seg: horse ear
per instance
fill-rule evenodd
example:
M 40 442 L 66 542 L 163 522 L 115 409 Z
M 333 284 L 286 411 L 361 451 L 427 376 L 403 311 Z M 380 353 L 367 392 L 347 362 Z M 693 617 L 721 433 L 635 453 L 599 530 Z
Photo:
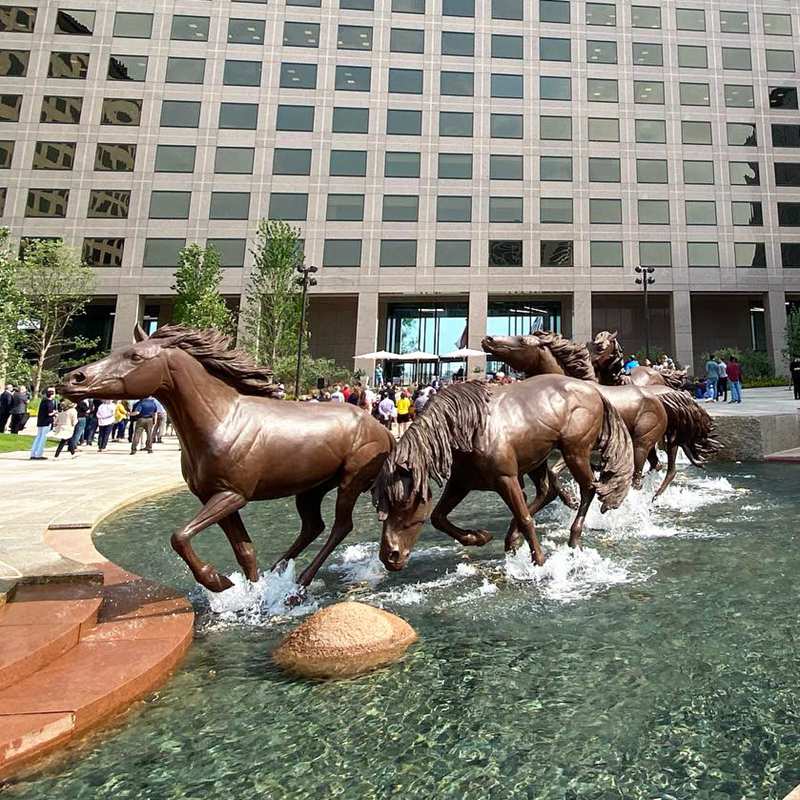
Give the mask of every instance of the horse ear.
M 378 520 L 381 522 L 385 522 L 388 518 L 388 513 L 384 511 L 378 511 L 377 514 Z
M 616 330 L 612 332 L 611 331 L 609 339 L 610 338 L 616 340 L 618 336 L 618 331 Z
M 141 342 L 146 340 L 149 338 L 147 333 L 139 323 L 137 323 L 134 328 L 133 334 L 135 342 Z

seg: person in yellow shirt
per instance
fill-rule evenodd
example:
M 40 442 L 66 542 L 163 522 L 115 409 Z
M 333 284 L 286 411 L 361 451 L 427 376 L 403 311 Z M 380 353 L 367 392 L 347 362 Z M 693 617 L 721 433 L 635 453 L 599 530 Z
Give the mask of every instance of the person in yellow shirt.
M 399 433 L 402 437 L 410 422 L 411 401 L 406 391 L 402 390 L 399 397 L 396 401 L 397 418 Z
M 125 430 L 129 414 L 129 406 L 127 401 L 123 400 L 119 400 L 116 404 L 114 414 L 113 441 L 123 441 L 125 437 Z

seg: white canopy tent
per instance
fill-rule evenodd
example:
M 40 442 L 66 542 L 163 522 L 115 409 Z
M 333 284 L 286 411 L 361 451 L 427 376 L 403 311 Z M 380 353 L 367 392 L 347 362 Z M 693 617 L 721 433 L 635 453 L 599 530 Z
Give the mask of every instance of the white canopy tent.
M 439 359 L 438 355 L 419 350 L 403 354 L 396 357 L 399 361 L 430 361 Z
M 376 360 L 374 361 L 383 360 L 397 360 L 402 358 L 400 355 L 383 350 L 377 351 L 360 355 L 355 355 L 354 359 Z
M 487 354 L 483 351 L 464 347 L 445 354 L 440 357 L 443 359 L 447 359 L 464 360 L 473 357 L 485 357 Z

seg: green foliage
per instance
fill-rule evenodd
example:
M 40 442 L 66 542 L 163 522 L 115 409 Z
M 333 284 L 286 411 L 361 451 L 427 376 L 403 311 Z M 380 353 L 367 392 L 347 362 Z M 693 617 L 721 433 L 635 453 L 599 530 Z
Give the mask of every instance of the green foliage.
M 301 311 L 301 298 L 296 269 L 304 260 L 299 238 L 300 231 L 282 221 L 262 219 L 259 223 L 256 241 L 252 250 L 254 262 L 246 294 L 245 323 L 245 347 L 259 363 L 266 363 L 273 367 L 281 360 L 296 353 L 297 341 Z
M 730 347 L 716 349 L 713 355 L 720 355 L 726 363 L 732 356 L 736 357 L 740 364 L 742 371 L 744 384 L 752 386 L 754 381 L 775 379 L 774 369 L 766 352 L 750 350 L 742 350 Z M 709 360 L 710 354 L 702 354 L 702 370 L 704 373 L 705 363 Z M 766 385 L 777 385 L 768 383 Z
M 787 346 L 783 353 L 789 358 L 800 357 L 800 308 L 793 308 L 787 316 L 786 335 Z
M 758 378 L 749 380 L 745 378 L 743 381 L 743 387 L 746 388 L 782 387 L 789 385 L 789 379 L 785 376 L 772 376 L 774 377 Z
M 22 336 L 17 323 L 25 317 L 25 299 L 17 284 L 17 263 L 12 254 L 9 232 L 7 228 L 0 228 L 0 383 L 4 384 L 9 381 L 19 384 L 25 373 L 25 363 L 21 355 Z
M 214 328 L 230 334 L 233 329 L 233 317 L 218 289 L 224 276 L 220 264 L 220 254 L 213 245 L 203 248 L 195 242 L 180 250 L 179 261 L 175 276 L 175 284 L 171 287 L 176 293 L 176 300 L 173 312 L 173 322 L 199 329 Z
M 324 377 L 329 385 L 340 383 L 352 383 L 354 379 L 353 371 L 337 364 L 334 360 L 321 358 L 315 359 L 304 353 L 301 361 L 300 382 L 300 390 L 301 394 L 316 388 L 317 377 Z M 296 353 L 278 357 L 273 366 L 274 381 L 284 383 L 289 391 L 293 391 L 296 367 Z

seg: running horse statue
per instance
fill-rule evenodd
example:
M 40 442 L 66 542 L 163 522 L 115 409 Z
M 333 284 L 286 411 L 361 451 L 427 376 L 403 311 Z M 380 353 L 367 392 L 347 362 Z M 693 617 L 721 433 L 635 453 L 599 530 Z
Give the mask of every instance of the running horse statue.
M 497 491 L 515 517 L 506 537 L 506 550 L 514 549 L 520 530 L 530 547 L 532 560 L 541 566 L 545 559 L 535 532 L 533 514 L 543 499 L 549 453 L 557 447 L 580 488 L 580 504 L 570 532 L 570 546 L 578 547 L 587 510 L 596 493 L 604 510 L 619 507 L 629 488 L 633 470 L 632 442 L 618 413 L 591 383 L 562 376 L 547 375 L 504 386 L 493 386 L 477 381 L 453 384 L 436 394 L 412 423 L 384 463 L 372 489 L 373 500 L 383 524 L 380 558 L 389 571 L 402 569 L 426 519 L 430 516 L 433 526 L 465 545 L 483 545 L 492 538 L 486 530 L 462 530 L 448 520 L 448 515 L 473 490 Z M 525 474 L 531 475 L 537 485 L 537 497 L 530 510 L 527 506 L 520 479 Z M 595 479 L 589 459 L 594 448 L 600 450 L 601 466 L 599 480 Z M 433 512 L 430 479 L 445 486 Z
M 618 340 L 618 332 L 602 331 L 594 336 L 593 342 L 587 342 L 587 346 L 597 378 L 602 385 L 621 385 L 632 384 L 640 386 L 665 385 L 678 390 L 682 389 L 687 376 L 686 370 L 663 369 L 659 370 L 646 366 L 635 367 L 628 375 L 624 370 L 625 363 L 623 350 Z
M 156 397 L 166 406 L 180 441 L 182 473 L 190 489 L 204 505 L 195 517 L 172 536 L 171 544 L 190 569 L 198 583 L 217 593 L 233 585 L 213 564 L 203 562 L 190 544 L 193 537 L 216 522 L 223 529 L 246 576 L 251 582 L 259 578 L 255 551 L 239 512 L 250 501 L 294 496 L 302 524 L 300 533 L 280 561 L 297 558 L 325 529 L 320 506 L 326 493 L 337 488 L 334 523 L 327 541 L 297 581 L 306 587 L 330 553 L 353 528 L 352 512 L 359 495 L 370 487 L 394 444 L 393 436 L 379 422 L 352 405 L 333 403 L 321 405 L 284 402 L 271 397 L 272 373 L 255 365 L 245 354 L 231 349 L 228 337 L 215 330 L 200 331 L 177 325 L 164 326 L 150 336 L 137 324 L 134 343 L 112 352 L 108 357 L 65 374 L 59 391 L 70 399 Z

